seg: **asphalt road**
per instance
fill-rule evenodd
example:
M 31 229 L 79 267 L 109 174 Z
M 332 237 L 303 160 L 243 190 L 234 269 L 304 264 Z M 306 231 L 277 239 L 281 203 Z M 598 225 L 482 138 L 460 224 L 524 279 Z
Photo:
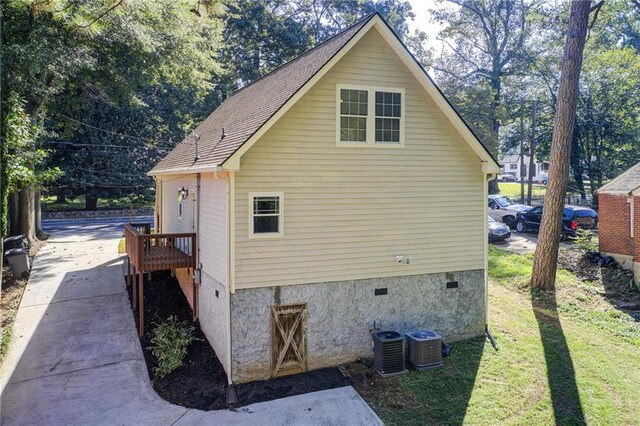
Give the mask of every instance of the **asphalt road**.
M 44 232 L 55 236 L 56 239 L 72 236 L 79 236 L 88 237 L 95 236 L 104 232 L 117 231 L 123 229 L 124 225 L 130 222 L 130 217 L 110 217 L 106 218 L 69 219 L 59 219 L 43 220 L 42 223 Z M 132 219 L 136 222 L 146 222 L 153 223 L 153 216 L 139 216 Z

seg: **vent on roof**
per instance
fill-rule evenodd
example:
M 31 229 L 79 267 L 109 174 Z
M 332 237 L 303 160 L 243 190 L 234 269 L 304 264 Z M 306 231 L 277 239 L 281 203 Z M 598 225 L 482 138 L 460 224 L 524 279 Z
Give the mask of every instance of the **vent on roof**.
M 407 341 L 409 361 L 416 369 L 424 370 L 443 366 L 442 359 L 442 340 L 440 335 L 431 331 L 422 330 L 424 331 L 416 331 L 405 334 Z
M 374 356 L 374 367 L 379 374 L 384 377 L 388 377 L 401 374 L 406 373 L 405 362 L 404 337 L 400 333 L 393 331 L 372 332 Z

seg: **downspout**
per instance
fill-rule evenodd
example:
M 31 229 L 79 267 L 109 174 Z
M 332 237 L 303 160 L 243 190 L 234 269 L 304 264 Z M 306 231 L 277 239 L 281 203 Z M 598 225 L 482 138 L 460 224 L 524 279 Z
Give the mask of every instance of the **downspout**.
M 197 172 L 196 177 L 196 224 L 195 228 L 196 236 L 196 268 L 194 272 L 194 300 L 193 313 L 194 319 L 198 318 L 199 312 L 198 306 L 199 302 L 198 294 L 202 276 L 201 275 L 202 267 L 201 260 L 200 237 L 200 215 L 201 205 L 200 201 L 201 187 L 201 174 Z
M 229 405 L 237 403 L 237 397 L 232 380 L 232 339 L 231 316 L 231 296 L 235 291 L 235 195 L 235 171 L 228 171 L 228 177 L 227 200 L 227 225 L 228 237 L 227 245 L 228 251 L 227 296 L 226 320 L 227 326 L 227 373 L 228 385 L 226 393 L 226 401 Z
M 485 325 L 484 330 L 487 337 L 490 341 L 494 349 L 498 351 L 498 345 L 491 333 L 488 326 L 489 322 L 489 290 L 488 267 L 488 238 L 487 234 L 488 226 L 488 182 L 496 177 L 496 173 L 487 173 L 483 191 L 484 192 L 483 205 L 483 209 L 484 213 L 483 217 L 484 229 L 484 270 L 485 292 Z

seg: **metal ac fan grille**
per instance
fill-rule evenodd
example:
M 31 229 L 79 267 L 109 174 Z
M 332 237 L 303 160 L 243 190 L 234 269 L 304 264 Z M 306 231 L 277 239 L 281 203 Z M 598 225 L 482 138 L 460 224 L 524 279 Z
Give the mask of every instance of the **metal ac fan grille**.
M 396 332 L 389 331 L 385 332 L 373 333 L 374 351 L 374 366 L 377 371 L 383 374 L 392 374 L 406 371 L 405 364 L 404 336 Z
M 403 341 L 397 341 L 395 342 L 381 342 L 382 347 L 381 349 L 382 355 L 381 366 L 380 370 L 386 373 L 399 372 L 405 369 L 404 362 Z

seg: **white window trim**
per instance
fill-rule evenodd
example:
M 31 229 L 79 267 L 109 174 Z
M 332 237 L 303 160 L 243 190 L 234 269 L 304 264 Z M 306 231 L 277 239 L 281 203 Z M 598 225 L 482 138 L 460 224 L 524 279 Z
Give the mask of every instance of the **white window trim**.
M 249 222 L 248 227 L 250 239 L 257 239 L 282 238 L 284 235 L 284 196 L 282 192 L 250 192 L 248 199 L 248 212 Z M 276 233 L 254 233 L 254 217 L 253 202 L 255 197 L 279 197 L 278 232 Z
M 403 148 L 405 144 L 405 120 L 406 114 L 405 101 L 406 97 L 404 88 L 399 88 L 376 86 L 352 85 L 336 84 L 336 145 L 342 147 L 363 147 L 388 148 Z M 341 104 L 340 93 L 341 89 L 368 91 L 368 95 L 367 136 L 366 142 L 350 141 L 341 141 L 340 138 L 340 102 Z M 400 139 L 400 143 L 378 142 L 375 141 L 375 91 L 392 92 L 401 93 Z

